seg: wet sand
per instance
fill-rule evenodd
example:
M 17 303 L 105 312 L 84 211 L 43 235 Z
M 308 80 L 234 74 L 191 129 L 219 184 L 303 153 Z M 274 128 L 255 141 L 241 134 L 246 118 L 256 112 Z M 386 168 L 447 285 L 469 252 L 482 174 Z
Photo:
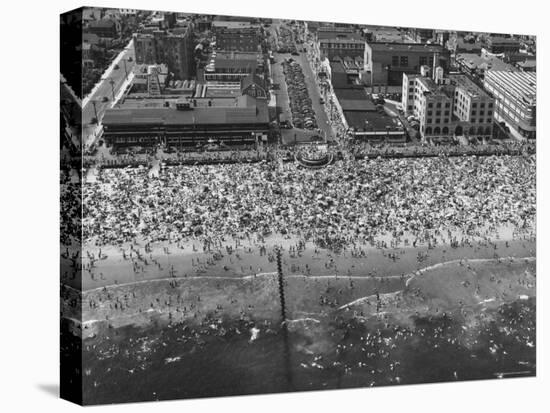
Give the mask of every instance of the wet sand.
M 98 333 L 104 326 L 119 327 L 132 324 L 143 325 L 158 317 L 174 322 L 191 321 L 202 321 L 206 318 L 229 319 L 245 318 L 273 322 L 280 321 L 280 308 L 274 255 L 275 245 L 283 245 L 283 266 L 289 318 L 294 319 L 308 318 L 311 314 L 326 314 L 359 298 L 374 294 L 395 293 L 404 289 L 407 282 L 418 270 L 442 263 L 471 259 L 493 259 L 497 257 L 535 257 L 535 240 L 498 240 L 490 245 L 482 241 L 454 248 L 448 245 L 384 248 L 363 245 L 337 253 L 306 243 L 305 248 L 296 252 L 289 250 L 293 243 L 290 239 L 272 238 L 261 244 L 266 247 L 266 255 L 259 254 L 259 244 L 245 242 L 229 254 L 227 250 L 199 252 L 197 242 L 194 251 L 191 242 L 182 249 L 169 243 L 153 244 L 150 254 L 141 249 L 142 259 L 130 258 L 129 247 L 125 248 L 126 260 L 118 247 L 101 248 L 102 259 L 98 258 L 100 248 L 89 248 L 96 258 L 93 269 L 83 271 L 82 317 L 85 338 Z M 64 300 L 63 316 L 78 321 L 80 305 L 70 300 Z M 68 294 L 80 302 L 78 294 L 68 288 Z

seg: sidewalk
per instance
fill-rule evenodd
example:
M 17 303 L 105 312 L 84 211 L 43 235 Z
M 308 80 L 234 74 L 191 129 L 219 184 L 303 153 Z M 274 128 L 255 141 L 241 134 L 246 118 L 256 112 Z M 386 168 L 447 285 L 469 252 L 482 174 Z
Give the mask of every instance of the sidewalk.
M 115 66 L 121 61 L 123 57 L 132 46 L 133 48 L 133 39 L 132 38 L 128 44 L 125 47 L 117 56 L 110 65 L 105 71 L 102 75 L 100 79 L 93 88 L 90 92 L 82 101 L 82 108 L 84 108 L 90 101 L 93 96 L 98 90 L 103 82 L 110 76 L 113 71 Z

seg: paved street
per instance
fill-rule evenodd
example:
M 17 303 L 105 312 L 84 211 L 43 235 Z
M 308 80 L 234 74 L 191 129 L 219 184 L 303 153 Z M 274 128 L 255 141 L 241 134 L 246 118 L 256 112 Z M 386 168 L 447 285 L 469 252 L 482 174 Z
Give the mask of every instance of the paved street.
M 333 132 L 326 113 L 322 104 L 320 104 L 320 93 L 315 76 L 311 68 L 307 59 L 307 54 L 301 52 L 299 56 L 292 55 L 289 53 L 278 53 L 274 52 L 275 62 L 272 66 L 272 70 L 273 82 L 279 86 L 275 93 L 277 97 L 277 105 L 281 107 L 280 121 L 292 119 L 289 103 L 288 93 L 286 84 L 282 70 L 282 63 L 284 59 L 292 58 L 300 65 L 304 74 L 308 93 L 312 101 L 312 105 L 321 134 L 329 140 L 333 139 Z M 311 137 L 318 134 L 319 132 L 297 128 L 290 130 L 281 129 L 283 143 L 300 142 L 305 141 L 309 142 Z M 277 21 L 271 28 L 273 33 L 275 28 L 283 24 Z
M 96 101 L 96 111 L 100 122 L 106 109 L 112 106 L 113 95 L 110 80 L 114 80 L 114 91 L 116 95 L 123 84 L 126 77 L 123 59 L 126 61 L 126 71 L 130 74 L 135 64 L 135 55 L 132 40 L 121 54 L 117 57 L 106 71 L 102 77 L 99 84 L 95 87 L 92 94 L 83 101 L 84 106 L 82 110 L 83 140 L 88 144 L 92 143 L 98 126 L 90 123 L 95 116 L 94 106 L 92 101 Z M 119 66 L 119 69 L 112 68 L 117 62 Z M 101 100 L 105 97 L 109 98 L 105 103 Z M 129 57 L 133 58 L 131 62 L 127 61 Z

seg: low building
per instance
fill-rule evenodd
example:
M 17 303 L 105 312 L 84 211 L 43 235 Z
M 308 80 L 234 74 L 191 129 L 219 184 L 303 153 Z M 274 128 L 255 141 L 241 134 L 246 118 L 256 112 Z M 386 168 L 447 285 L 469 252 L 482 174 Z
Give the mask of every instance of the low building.
M 113 39 L 118 37 L 118 33 L 119 29 L 117 24 L 114 20 L 108 19 L 103 19 L 98 21 L 90 21 L 86 29 L 86 32 L 94 34 L 101 38 Z
M 401 86 L 404 73 L 410 74 L 419 73 L 421 66 L 426 65 L 433 67 L 440 66 L 447 70 L 450 62 L 450 52 L 442 46 L 438 45 L 397 43 L 385 43 L 367 42 L 365 51 L 364 62 L 364 73 L 362 77 L 363 82 L 368 86 Z
M 239 84 L 243 79 L 251 74 L 255 74 L 262 77 L 264 74 L 264 59 L 261 53 L 251 52 L 219 51 L 214 51 L 209 57 L 205 66 L 203 76 L 204 80 L 207 84 L 216 83 L 235 83 Z
M 262 78 L 255 74 L 250 74 L 250 75 L 242 79 L 240 87 L 241 94 L 250 96 L 257 99 L 269 99 L 269 91 L 267 87 L 266 82 Z
M 340 28 L 332 27 L 319 27 L 317 31 L 317 41 L 320 54 L 320 60 L 327 58 L 331 60 L 337 57 L 342 58 L 346 56 L 353 57 L 364 55 L 365 47 L 365 40 L 362 36 L 361 33 L 351 28 L 344 27 Z
M 368 42 L 391 43 L 406 43 L 409 41 L 413 43 L 412 39 L 409 40 L 409 37 L 404 33 L 398 29 L 394 27 L 372 26 L 366 26 L 363 30 L 365 40 Z
M 455 56 L 455 62 L 462 72 L 479 79 L 483 80 L 486 71 L 490 70 L 507 71 L 513 71 L 518 70 L 512 65 L 505 62 L 499 57 L 485 53 L 476 54 L 472 53 L 460 53 Z
M 526 72 L 536 72 L 536 60 L 532 59 L 527 59 L 525 60 L 516 62 L 515 64 L 517 68 L 521 71 Z
M 435 30 L 433 29 L 429 29 L 411 28 L 410 31 L 410 35 L 413 40 L 418 43 L 422 43 L 422 44 L 434 39 L 435 35 Z
M 257 24 L 253 24 L 247 21 L 234 21 L 216 20 L 211 23 L 212 30 L 215 35 L 216 48 L 220 50 L 246 52 L 256 52 L 261 51 L 261 40 L 262 42 L 261 26 Z
M 527 138 L 536 138 L 536 73 L 517 71 L 513 72 L 505 71 L 491 70 L 486 73 L 484 81 L 484 87 L 496 100 L 495 119 L 500 122 L 504 122 L 514 131 L 516 135 Z
M 398 118 L 390 116 L 382 110 L 378 109 L 362 87 L 348 87 L 346 88 L 335 88 L 334 93 L 335 101 L 328 104 L 334 104 L 343 121 L 345 127 L 354 139 L 365 140 L 373 142 L 402 143 L 406 141 L 406 133 Z
M 214 141 L 228 145 L 237 144 L 253 144 L 258 141 L 266 141 L 269 131 L 269 118 L 267 101 L 254 99 L 247 95 L 232 99 L 222 99 L 214 103 L 210 100 L 195 99 L 159 100 L 151 102 L 144 100 L 131 102 L 118 108 L 107 109 L 103 118 L 104 136 L 107 144 L 117 148 L 134 146 L 147 147 L 161 144 L 174 147 L 185 146 L 194 146 Z
M 516 39 L 511 37 L 497 36 L 488 36 L 485 42 L 485 46 L 488 52 L 494 54 L 511 53 L 515 53 L 519 52 L 520 46 L 520 42 Z
M 118 11 L 121 15 L 128 16 L 133 16 L 137 15 L 138 12 L 137 9 L 121 8 L 119 8 Z
M 194 46 L 192 26 L 179 26 L 172 31 L 155 29 L 149 33 L 141 33 L 135 34 L 133 43 L 135 51 L 136 63 L 141 64 L 166 64 L 169 71 L 173 73 L 179 80 L 186 80 L 195 76 Z
M 491 138 L 493 129 L 493 123 L 494 99 L 465 75 L 457 74 L 450 75 L 445 78 L 443 69 L 439 67 L 436 72 L 429 76 L 429 69 L 424 67 L 421 74 L 403 74 L 402 99 L 402 105 L 406 115 L 411 115 L 418 119 L 420 136 L 425 139 L 430 139 L 435 142 L 448 142 L 455 137 L 464 136 L 482 138 Z

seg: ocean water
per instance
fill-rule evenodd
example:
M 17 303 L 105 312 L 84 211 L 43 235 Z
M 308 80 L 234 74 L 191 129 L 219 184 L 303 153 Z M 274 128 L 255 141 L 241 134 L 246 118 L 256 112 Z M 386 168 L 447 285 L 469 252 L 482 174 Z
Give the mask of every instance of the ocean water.
M 227 320 L 222 323 L 205 324 L 193 329 L 188 326 L 153 323 L 146 328 L 128 327 L 113 329 L 95 338 L 83 342 L 84 400 L 85 404 L 97 404 L 253 394 L 456 381 L 536 376 L 536 351 L 535 298 L 502 305 L 497 309 L 491 310 L 473 326 L 464 326 L 459 318 L 445 316 L 415 319 L 414 326 L 406 327 L 384 323 L 372 324 L 340 314 L 318 318 L 320 322 L 306 321 L 294 324 L 287 329 L 259 321 Z

